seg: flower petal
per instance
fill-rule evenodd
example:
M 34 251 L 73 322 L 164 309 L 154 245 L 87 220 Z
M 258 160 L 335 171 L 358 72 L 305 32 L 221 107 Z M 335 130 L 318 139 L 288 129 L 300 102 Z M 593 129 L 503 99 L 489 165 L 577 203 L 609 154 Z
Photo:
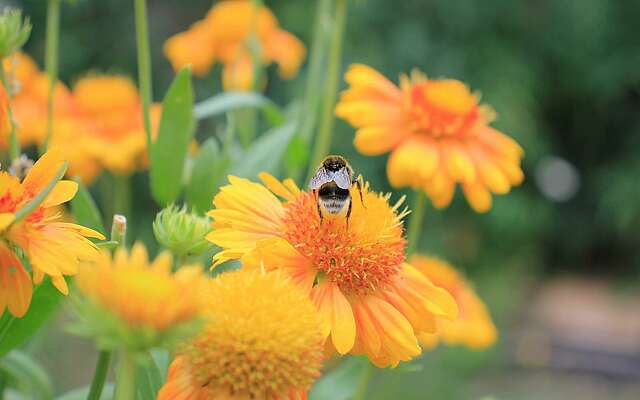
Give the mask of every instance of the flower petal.
M 46 207 L 44 208 L 55 206 L 66 202 L 72 199 L 75 195 L 78 189 L 78 185 L 76 182 L 67 180 L 62 180 L 57 183 L 53 189 L 42 203 L 42 207 Z

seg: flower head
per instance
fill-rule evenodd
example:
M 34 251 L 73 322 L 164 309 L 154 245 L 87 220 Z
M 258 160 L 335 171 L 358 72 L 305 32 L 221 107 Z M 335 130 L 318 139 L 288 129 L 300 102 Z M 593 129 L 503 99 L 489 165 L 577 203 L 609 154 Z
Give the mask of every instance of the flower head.
M 176 330 L 190 324 L 200 315 L 202 302 L 202 291 L 206 282 L 200 266 L 183 266 L 174 275 L 171 271 L 173 257 L 167 252 L 160 254 L 153 262 L 149 261 L 146 249 L 141 243 L 136 243 L 130 252 L 120 247 L 113 256 L 104 250 L 96 264 L 87 264 L 83 266 L 76 280 L 79 289 L 90 302 L 88 312 L 83 312 L 84 317 L 90 319 L 86 334 L 97 337 L 99 343 L 106 347 L 122 345 L 134 348 L 144 348 L 162 343 L 168 340 Z
M 354 142 L 358 151 L 366 155 L 373 155 L 392 152 L 387 165 L 387 175 L 393 187 L 411 187 L 417 190 L 424 190 L 431 199 L 435 207 L 442 208 L 450 205 L 456 184 L 460 184 L 467 200 L 475 211 L 484 212 L 490 209 L 492 204 L 491 193 L 504 194 L 522 182 L 523 174 L 520 165 L 524 150 L 512 139 L 488 125 L 496 114 L 487 106 L 479 104 L 479 95 L 471 92 L 463 82 L 450 79 L 430 79 L 418 72 L 414 72 L 410 77 L 402 76 L 399 88 L 372 68 L 362 65 L 352 65 L 344 77 L 351 87 L 342 94 L 335 113 L 358 129 Z
M 179 399 L 263 399 L 268 400 L 305 398 L 306 392 L 320 373 L 323 346 L 320 320 L 313 306 L 305 294 L 292 284 L 283 274 L 263 272 L 257 269 L 236 271 L 224 273 L 211 281 L 207 292 L 205 313 L 209 321 L 198 336 L 182 346 L 170 368 L 167 382 L 158 395 L 159 400 Z
M 57 151 L 49 150 L 33 166 L 22 181 L 6 172 L 0 172 L 0 257 L 3 261 L 0 265 L 0 283 L 4 299 L 0 301 L 0 306 L 9 305 L 9 309 L 14 315 L 22 316 L 29 306 L 31 278 L 36 284 L 41 283 L 45 275 L 49 275 L 56 288 L 65 295 L 69 291 L 63 275 L 73 275 L 77 272 L 80 261 L 94 260 L 99 254 L 97 247 L 86 237 L 105 239 L 100 233 L 79 225 L 60 221 L 61 215 L 55 211 L 56 207 L 70 200 L 77 192 L 77 183 L 70 181 L 60 180 L 38 208 L 24 218 L 16 221 L 16 213 L 48 186 L 62 167 L 64 162 Z M 31 265 L 32 278 L 25 270 L 15 252 L 15 248 L 20 248 Z M 20 297 L 20 301 L 16 300 L 16 296 Z
M 423 274 L 436 284 L 448 290 L 456 300 L 460 311 L 459 317 L 454 320 L 437 319 L 438 331 L 435 335 L 426 333 L 420 335 L 420 341 L 423 346 L 428 348 L 435 347 L 440 340 L 449 345 L 464 345 L 473 349 L 481 349 L 493 345 L 497 339 L 497 330 L 492 320 L 488 309 L 469 284 L 450 264 L 437 258 L 421 255 L 414 255 L 411 260 L 412 264 Z
M 210 245 L 205 238 L 206 234 L 210 231 L 210 222 L 209 218 L 200 216 L 193 212 L 188 212 L 186 206 L 180 208 L 172 204 L 158 213 L 153 224 L 153 230 L 156 238 L 161 244 L 169 249 L 174 253 L 180 255 L 197 255 L 202 253 L 208 249 Z
M 265 186 L 235 177 L 229 177 L 230 185 L 223 187 L 214 200 L 215 209 L 208 213 L 214 219 L 213 230 L 208 236 L 208 240 L 225 249 L 214 256 L 215 265 L 230 259 L 240 258 L 247 267 L 260 267 L 270 270 L 284 270 L 301 289 L 310 296 L 323 318 L 323 337 L 331 336 L 331 347 L 341 354 L 352 352 L 358 354 L 365 353 L 378 366 L 395 365 L 402 360 L 408 360 L 420 354 L 416 335 L 422 332 L 435 332 L 435 316 L 455 317 L 457 309 L 454 301 L 446 291 L 435 286 L 405 261 L 405 244 L 401 219 L 407 213 L 400 211 L 402 200 L 393 205 L 389 205 L 389 196 L 371 192 L 366 184 L 362 191 L 362 202 L 354 185 L 352 211 L 349 222 L 343 217 L 320 219 L 314 194 L 310 192 L 301 192 L 291 180 L 279 181 L 267 174 L 260 174 Z M 284 198 L 284 204 L 275 196 Z
M 195 74 L 202 76 L 207 74 L 217 60 L 224 65 L 223 80 L 226 90 L 250 90 L 253 85 L 254 72 L 249 41 L 255 34 L 262 64 L 267 65 L 276 62 L 279 66 L 280 77 L 289 79 L 296 75 L 306 53 L 304 46 L 296 37 L 279 27 L 277 19 L 267 7 L 256 8 L 251 0 L 226 1 L 215 3 L 205 18 L 193 24 L 189 30 L 174 35 L 165 43 L 164 52 L 176 71 L 187 65 L 191 65 Z

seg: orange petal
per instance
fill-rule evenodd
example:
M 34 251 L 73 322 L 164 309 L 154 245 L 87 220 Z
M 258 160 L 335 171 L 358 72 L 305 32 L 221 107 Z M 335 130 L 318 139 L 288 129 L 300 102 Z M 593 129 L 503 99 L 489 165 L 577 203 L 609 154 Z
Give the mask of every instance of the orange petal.
M 368 66 L 361 64 L 352 64 L 350 66 L 345 74 L 345 81 L 355 87 L 369 87 L 374 88 L 378 91 L 393 99 L 398 99 L 401 95 L 400 89 L 396 86 L 384 76 L 374 69 Z
M 483 185 L 479 184 L 463 184 L 462 188 L 466 198 L 471 206 L 476 212 L 481 213 L 487 212 L 492 206 L 492 200 L 491 193 Z
M 37 160 L 24 179 L 23 184 L 29 191 L 36 194 L 46 187 L 55 177 L 64 161 L 60 152 L 54 149 L 49 150 Z
M 24 316 L 29 307 L 32 295 L 32 284 L 31 279 L 17 257 L 8 249 L 4 245 L 0 245 L 0 314 L 4 310 L 5 304 L 8 308 L 10 313 L 16 317 L 20 317 Z
M 442 140 L 440 143 L 446 166 L 450 176 L 455 180 L 461 182 L 467 182 L 471 183 L 475 181 L 476 175 L 474 164 L 470 156 L 459 141 L 455 140 Z
M 365 155 L 377 155 L 385 153 L 397 147 L 409 134 L 406 129 L 402 129 L 391 125 L 373 125 L 361 128 L 357 130 L 354 140 L 354 145 L 359 152 Z

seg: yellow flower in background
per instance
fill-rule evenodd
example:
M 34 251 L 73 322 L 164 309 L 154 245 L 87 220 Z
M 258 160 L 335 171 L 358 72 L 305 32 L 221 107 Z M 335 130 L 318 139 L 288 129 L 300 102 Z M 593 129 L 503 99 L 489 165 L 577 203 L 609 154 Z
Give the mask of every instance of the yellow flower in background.
M 306 393 L 320 372 L 323 349 L 320 319 L 307 296 L 281 273 L 265 273 L 257 269 L 243 269 L 238 271 L 224 273 L 209 282 L 204 309 L 208 322 L 198 336 L 183 345 L 170 367 L 166 383 L 158 394 L 158 400 L 189 399 L 193 400 L 238 399 L 306 399 Z
M 260 174 L 265 185 L 230 176 L 230 185 L 222 187 L 214 199 L 215 209 L 208 213 L 214 219 L 212 232 L 206 237 L 224 250 L 214 255 L 214 265 L 232 259 L 241 259 L 245 266 L 285 271 L 300 288 L 309 295 L 323 318 L 323 337 L 331 336 L 329 347 L 341 353 L 365 354 L 378 366 L 396 365 L 421 354 L 416 335 L 425 332 L 434 333 L 436 328 L 435 317 L 455 318 L 458 310 L 453 299 L 445 290 L 435 286 L 414 268 L 405 262 L 405 243 L 401 218 L 408 212 L 399 212 L 402 200 L 393 205 L 389 205 L 389 196 L 372 192 L 365 186 L 362 191 L 363 201 L 354 192 L 352 213 L 347 228 L 345 217 L 327 218 L 321 223 L 313 193 L 300 191 L 290 178 L 282 183 L 268 174 Z M 285 199 L 284 203 L 275 196 Z
M 226 90 L 250 90 L 253 85 L 254 70 L 248 41 L 255 32 L 259 45 L 262 65 L 278 64 L 280 76 L 284 79 L 290 79 L 296 75 L 307 51 L 301 41 L 293 35 L 279 27 L 277 19 L 267 7 L 263 6 L 257 9 L 251 0 L 237 0 L 235 1 L 222 1 L 215 4 L 205 18 L 192 25 L 188 30 L 172 36 L 164 45 L 164 52 L 175 70 L 191 64 L 194 74 L 201 76 L 206 75 L 217 60 L 223 64 L 223 82 Z
M 433 348 L 441 341 L 448 345 L 464 345 L 473 349 L 481 349 L 491 346 L 496 342 L 498 334 L 488 309 L 467 281 L 448 263 L 437 258 L 421 255 L 414 255 L 410 261 L 415 267 L 435 284 L 444 288 L 452 294 L 456 301 L 460 310 L 459 317 L 454 320 L 437 319 L 438 330 L 436 334 L 423 333 L 419 336 L 421 344 L 426 348 Z
M 120 247 L 112 258 L 111 252 L 103 251 L 97 263 L 84 265 L 81 269 L 76 280 L 78 287 L 84 295 L 99 307 L 106 310 L 130 327 L 150 328 L 155 331 L 163 331 L 184 323 L 190 322 L 200 315 L 202 302 L 202 291 L 206 282 L 200 265 L 182 266 L 176 273 L 172 273 L 173 258 L 169 252 L 162 252 L 153 262 L 149 261 L 146 248 L 140 243 L 136 243 L 130 252 Z
M 100 233 L 79 225 L 61 221 L 61 215 L 56 212 L 56 207 L 72 199 L 77 191 L 77 183 L 70 181 L 60 180 L 47 197 L 36 210 L 25 218 L 14 223 L 15 213 L 41 192 L 53 179 L 64 163 L 58 151 L 52 150 L 46 153 L 36 162 L 22 182 L 5 172 L 0 172 L 0 257 L 3 261 L 0 265 L 0 312 L 7 304 L 13 315 L 22 316 L 27 310 L 31 295 L 31 278 L 35 284 L 41 283 L 45 275 L 49 275 L 56 288 L 65 295 L 69 292 L 64 276 L 77 274 L 79 262 L 96 259 L 99 253 L 97 247 L 87 237 L 105 239 Z M 32 268 L 32 279 L 28 274 L 14 253 L 15 246 L 22 249 Z
M 354 144 L 359 152 L 366 155 L 375 155 L 391 152 L 387 167 L 387 174 L 391 185 L 397 188 L 406 187 L 425 191 L 435 207 L 442 208 L 450 205 L 456 184 L 460 184 L 465 196 L 473 209 L 479 212 L 487 212 L 492 206 L 492 194 L 504 194 L 522 182 L 524 177 L 520 166 L 523 150 L 514 140 L 488 125 L 496 115 L 488 106 L 479 104 L 479 94 L 471 92 L 463 82 L 450 79 L 430 79 L 418 72 L 414 72 L 411 77 L 402 76 L 399 88 L 378 72 L 368 66 L 356 64 L 348 69 L 345 79 L 350 86 L 342 95 L 336 107 L 336 115 L 346 120 L 357 129 Z

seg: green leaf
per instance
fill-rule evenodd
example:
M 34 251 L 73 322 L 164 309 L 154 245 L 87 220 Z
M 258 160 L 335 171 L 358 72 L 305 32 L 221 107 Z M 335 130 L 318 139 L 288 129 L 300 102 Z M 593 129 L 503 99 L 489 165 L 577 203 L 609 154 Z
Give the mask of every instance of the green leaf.
M 78 190 L 71 202 L 71 207 L 73 215 L 77 223 L 95 230 L 103 234 L 106 234 L 102 221 L 102 217 L 96 204 L 88 189 L 77 179 L 75 179 L 78 184 Z
M 137 398 L 140 400 L 155 399 L 158 391 L 159 391 L 163 384 L 163 375 L 156 364 L 154 357 L 148 352 L 138 356 L 138 363 L 136 375 L 136 386 Z
M 60 396 L 56 397 L 56 400 L 86 400 L 89 393 L 90 387 L 86 385 L 86 387 L 74 389 Z M 100 400 L 111 400 L 113 397 L 114 389 L 114 385 L 110 383 L 106 383 L 104 387 L 101 395 Z
M 52 315 L 56 310 L 64 296 L 53 286 L 49 279 L 45 279 L 42 284 L 36 286 L 32 297 L 32 301 L 28 311 L 22 318 L 15 318 L 6 311 L 0 320 L 0 357 L 26 342 Z
M 210 209 L 212 200 L 222 176 L 227 167 L 227 161 L 221 155 L 216 141 L 212 138 L 205 141 L 200 148 L 198 153 L 194 160 L 190 181 L 186 189 L 185 196 L 187 203 L 194 207 L 197 211 L 201 213 Z
M 352 399 L 359 388 L 359 384 L 371 366 L 366 358 L 362 357 L 350 357 L 344 361 L 337 367 L 324 375 L 315 383 L 309 394 L 309 400 L 345 400 Z
M 255 140 L 249 149 L 234 161 L 234 166 L 231 170 L 231 174 L 247 178 L 255 178 L 259 172 L 264 171 L 276 175 L 279 171 L 281 161 L 288 146 L 294 135 L 295 129 L 295 123 L 291 120 L 284 125 L 272 129 Z
M 184 168 L 189 144 L 193 137 L 195 126 L 193 115 L 193 103 L 194 99 L 189 68 L 184 68 L 178 72 L 163 101 L 160 121 L 157 138 L 151 149 L 151 168 L 150 173 L 152 194 L 155 200 L 162 205 L 173 203 L 180 193 Z
M 259 93 L 251 92 L 225 92 L 214 96 L 197 104 L 194 109 L 194 114 L 197 119 L 203 119 L 226 113 L 232 110 L 244 108 L 258 108 L 262 111 L 265 118 L 271 126 L 281 125 L 285 120 L 285 115 L 279 107 L 269 99 Z
M 53 399 L 53 390 L 50 379 L 42 367 L 34 360 L 29 356 L 21 351 L 13 350 L 0 359 L 0 370 L 3 370 L 10 378 L 16 388 L 25 393 L 30 394 L 34 398 L 46 400 Z
M 16 223 L 30 214 L 37 209 L 40 205 L 54 188 L 59 180 L 63 177 L 66 171 L 68 164 L 69 163 L 65 161 L 61 167 L 60 167 L 55 176 L 40 193 L 34 197 L 24 206 L 15 213 L 15 217 L 12 223 Z

